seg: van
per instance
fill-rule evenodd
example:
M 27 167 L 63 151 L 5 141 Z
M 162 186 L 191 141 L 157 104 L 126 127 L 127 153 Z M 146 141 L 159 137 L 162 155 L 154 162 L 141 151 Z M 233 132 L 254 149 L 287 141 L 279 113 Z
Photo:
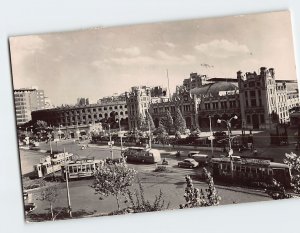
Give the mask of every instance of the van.
M 199 154 L 194 154 L 190 157 L 192 158 L 197 162 L 200 164 L 208 164 L 210 159 L 211 158 L 207 155 L 205 154 L 201 154 L 197 153 Z

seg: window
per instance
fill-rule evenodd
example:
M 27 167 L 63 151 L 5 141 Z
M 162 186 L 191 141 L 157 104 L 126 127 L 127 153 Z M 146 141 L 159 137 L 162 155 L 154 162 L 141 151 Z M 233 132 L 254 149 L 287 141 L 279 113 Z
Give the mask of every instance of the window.
M 208 110 L 210 109 L 210 104 L 209 103 L 205 103 L 205 109 Z
M 112 110 L 112 107 L 110 105 L 109 109 Z
M 115 105 L 114 109 L 118 109 L 117 105 L 116 107 Z
M 250 91 L 250 97 L 256 97 L 255 91 Z
M 104 110 L 107 110 L 107 107 L 104 107 Z
M 251 99 L 251 107 L 256 107 L 257 106 L 256 103 L 256 99 Z
M 247 124 L 250 124 L 251 122 L 251 120 L 250 115 L 247 115 Z

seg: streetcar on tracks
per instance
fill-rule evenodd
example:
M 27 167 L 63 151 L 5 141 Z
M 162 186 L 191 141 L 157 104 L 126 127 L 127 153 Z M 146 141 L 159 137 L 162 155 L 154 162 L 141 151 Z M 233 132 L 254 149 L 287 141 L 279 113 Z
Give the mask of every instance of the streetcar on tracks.
M 63 165 L 62 166 L 61 172 L 61 176 L 63 180 L 66 180 L 66 174 L 68 174 L 68 179 L 71 180 L 79 179 L 84 178 L 89 178 L 93 177 L 98 168 L 104 164 L 104 160 L 96 160 L 93 158 L 80 158 L 78 159 L 70 162 Z M 67 173 L 66 171 L 67 168 Z
M 213 176 L 216 180 L 222 180 L 224 181 L 232 179 L 237 182 L 248 185 L 260 183 L 271 184 L 272 180 L 274 179 L 279 182 L 286 187 L 290 187 L 291 181 L 291 171 L 289 166 L 285 164 L 272 162 L 268 160 L 248 158 L 241 158 L 237 160 L 232 160 L 228 157 L 223 158 L 211 158 L 211 164 Z
M 34 176 L 40 178 L 44 177 L 50 174 L 52 174 L 56 172 L 61 170 L 61 165 L 72 160 L 74 155 L 72 153 L 64 152 L 61 153 L 57 153 L 52 155 L 49 155 L 43 158 L 41 158 L 40 163 L 34 165 Z

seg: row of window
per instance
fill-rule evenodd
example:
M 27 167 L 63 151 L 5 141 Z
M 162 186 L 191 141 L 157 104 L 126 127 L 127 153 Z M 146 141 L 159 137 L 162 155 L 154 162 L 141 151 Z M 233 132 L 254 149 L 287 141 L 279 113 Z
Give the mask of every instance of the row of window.
M 218 109 L 219 109 L 236 108 L 237 106 L 237 105 L 236 101 L 232 101 L 226 102 L 228 101 L 224 101 L 220 102 L 213 102 L 212 104 L 210 103 L 205 103 L 205 110 Z M 228 103 L 229 105 L 229 106 L 227 105 Z
M 153 108 L 154 113 L 158 113 L 159 111 L 159 113 L 166 112 L 171 110 L 171 112 L 175 112 L 175 106 L 171 106 L 171 108 L 167 107 L 165 107 Z M 184 111 L 190 111 L 188 110 L 186 109 L 191 109 L 189 107 L 185 106 L 184 107 Z
M 257 99 L 251 99 L 250 102 L 250 106 L 249 106 L 249 102 L 246 98 L 246 101 L 245 99 L 246 107 L 258 107 L 262 107 L 262 101 L 259 97 L 258 104 L 256 100 Z
M 65 116 L 73 114 L 88 113 L 95 112 L 105 110 L 122 109 L 123 109 L 123 108 L 122 104 L 120 107 L 116 106 L 113 108 L 112 106 L 108 107 L 103 107 L 103 108 L 101 107 L 96 109 L 96 108 L 91 109 L 91 108 L 86 109 L 74 110 L 62 113 L 61 112 L 62 117 L 63 115 L 67 115 Z M 124 108 L 127 108 L 127 105 L 125 105 Z
M 259 117 L 261 125 L 262 124 L 266 123 L 265 122 L 265 118 L 263 114 L 257 116 L 257 120 L 258 120 L 258 116 Z M 246 117 L 247 121 L 247 124 L 251 124 L 252 123 L 251 119 L 251 115 L 247 115 Z M 255 119 L 252 120 L 255 121 Z
M 90 115 L 84 115 L 80 117 L 81 116 L 71 117 L 70 118 L 71 120 L 75 120 L 75 117 L 77 120 L 81 119 L 85 120 L 87 118 L 91 119 L 92 117 L 95 118 L 103 118 L 104 115 L 104 117 L 108 117 L 108 114 L 106 113 L 103 115 L 102 114 L 96 115 L 98 114 Z M 119 112 L 121 113 L 119 114 L 123 116 L 124 114 L 123 112 Z M 125 111 L 125 115 L 126 114 L 129 112 Z M 117 115 L 118 115 L 118 112 L 114 113 Z M 62 119 L 63 120 L 64 120 L 63 116 Z

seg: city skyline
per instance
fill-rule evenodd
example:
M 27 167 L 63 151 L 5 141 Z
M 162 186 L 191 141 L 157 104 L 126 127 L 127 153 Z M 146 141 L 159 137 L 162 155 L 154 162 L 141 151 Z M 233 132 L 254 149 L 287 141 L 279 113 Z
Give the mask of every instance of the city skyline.
M 11 57 L 14 87 L 19 88 L 30 86 L 37 86 L 42 89 L 55 105 L 68 104 L 74 104 L 79 96 L 89 98 L 91 103 L 95 103 L 100 98 L 117 93 L 122 93 L 129 90 L 131 86 L 137 86 L 142 85 L 167 87 L 167 69 L 169 73 L 171 93 L 175 91 L 176 85 L 182 84 L 183 79 L 188 78 L 190 73 L 195 72 L 212 77 L 225 77 L 236 78 L 236 73 L 239 69 L 244 72 L 258 71 L 259 67 L 263 66 L 275 68 L 276 79 L 287 79 L 296 80 L 295 64 L 293 48 L 290 15 L 288 11 L 270 13 L 216 18 L 212 19 L 200 19 L 119 27 L 99 28 L 78 31 L 27 36 L 10 37 Z

